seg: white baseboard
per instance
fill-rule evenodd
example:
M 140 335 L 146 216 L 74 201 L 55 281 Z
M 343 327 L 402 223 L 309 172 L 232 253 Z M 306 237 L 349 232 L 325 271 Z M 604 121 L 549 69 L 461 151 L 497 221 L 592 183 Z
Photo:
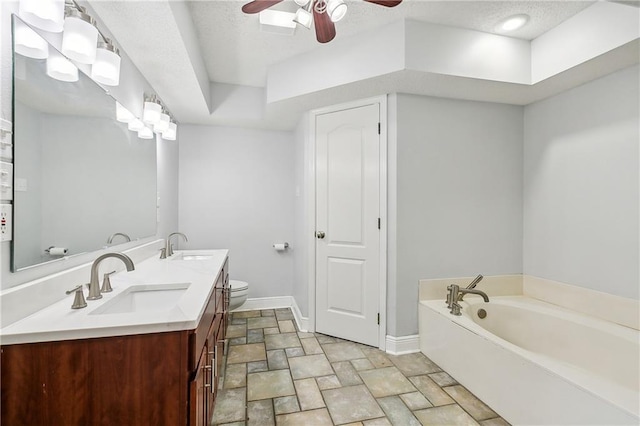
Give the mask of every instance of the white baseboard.
M 419 335 L 413 335 L 396 337 L 387 335 L 386 338 L 386 352 L 394 355 L 398 355 L 418 352 L 420 351 L 419 342 Z
M 243 305 L 233 311 L 234 312 L 253 310 L 273 309 L 280 308 L 291 308 L 294 318 L 299 330 L 305 332 L 308 330 L 308 317 L 303 317 L 299 308 L 295 300 L 292 296 L 282 296 L 278 297 L 249 298 Z

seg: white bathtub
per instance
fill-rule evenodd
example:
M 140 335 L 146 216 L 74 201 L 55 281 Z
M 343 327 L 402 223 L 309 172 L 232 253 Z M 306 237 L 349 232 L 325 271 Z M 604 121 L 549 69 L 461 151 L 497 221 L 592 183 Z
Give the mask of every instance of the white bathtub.
M 420 350 L 513 424 L 640 424 L 640 333 L 636 330 L 590 317 L 534 299 L 521 296 L 492 297 L 488 304 L 478 298 L 466 296 L 461 304 L 463 316 L 457 317 L 450 314 L 443 300 L 420 301 Z M 477 314 L 478 309 L 484 309 L 488 315 L 481 320 Z

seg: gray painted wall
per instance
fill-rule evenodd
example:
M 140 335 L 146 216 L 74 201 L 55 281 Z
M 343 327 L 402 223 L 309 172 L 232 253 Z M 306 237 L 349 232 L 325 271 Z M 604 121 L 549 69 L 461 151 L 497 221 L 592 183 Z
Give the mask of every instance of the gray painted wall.
M 230 252 L 230 278 L 249 282 L 249 297 L 263 297 L 292 295 L 293 255 L 291 251 L 277 252 L 272 247 L 273 242 L 294 242 L 294 140 L 293 133 L 221 127 L 181 125 L 179 184 L 179 229 L 189 237 L 189 243 L 180 246 L 189 249 L 228 248 Z
M 390 265 L 388 334 L 394 336 L 417 334 L 418 279 L 433 278 L 518 273 L 522 272 L 522 157 L 523 107 L 399 94 L 390 107 L 397 103 L 397 124 L 390 126 L 390 163 L 395 158 L 395 165 L 390 167 L 390 173 L 395 173 L 389 184 L 391 217 L 395 216 L 395 235 L 391 235 L 390 258 L 396 265 Z
M 639 260 L 639 196 L 639 176 L 640 106 L 639 67 L 634 66 L 540 102 L 525 107 L 524 158 L 524 268 L 525 273 L 626 297 L 638 299 L 640 291 Z

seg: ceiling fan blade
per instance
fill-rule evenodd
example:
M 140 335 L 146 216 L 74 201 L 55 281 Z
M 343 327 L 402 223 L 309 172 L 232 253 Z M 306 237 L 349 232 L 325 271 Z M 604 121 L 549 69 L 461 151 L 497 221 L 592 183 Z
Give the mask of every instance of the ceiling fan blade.
M 242 12 L 249 14 L 253 14 L 258 13 L 274 5 L 279 3 L 284 0 L 254 0 L 242 6 Z
M 398 5 L 403 1 L 401 0 L 363 0 L 367 2 L 368 2 L 387 7 L 394 7 Z
M 335 25 L 331 20 L 329 16 L 326 12 L 322 13 L 318 13 L 313 7 L 314 23 L 317 41 L 321 43 L 325 43 L 329 42 L 335 38 L 336 34 Z

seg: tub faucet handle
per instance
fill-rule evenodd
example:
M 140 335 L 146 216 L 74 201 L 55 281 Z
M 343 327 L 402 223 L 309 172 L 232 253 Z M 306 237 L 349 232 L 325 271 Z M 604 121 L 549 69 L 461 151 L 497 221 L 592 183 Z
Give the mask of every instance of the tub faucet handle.
M 468 289 L 472 289 L 476 287 L 479 282 L 482 281 L 483 277 L 483 275 L 479 274 L 474 279 L 466 288 Z

